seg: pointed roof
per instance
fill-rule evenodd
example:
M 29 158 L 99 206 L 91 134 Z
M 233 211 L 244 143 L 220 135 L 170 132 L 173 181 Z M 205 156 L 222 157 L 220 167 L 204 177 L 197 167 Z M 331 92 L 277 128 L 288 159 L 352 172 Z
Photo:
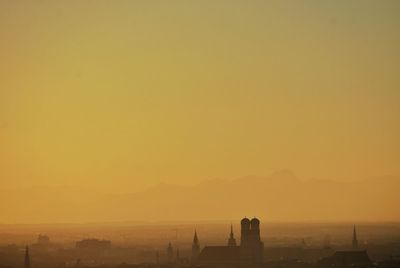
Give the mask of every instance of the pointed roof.
M 230 239 L 234 239 L 233 226 L 231 223 L 230 237 Z
M 233 229 L 233 225 L 231 224 L 230 236 L 229 237 L 228 242 L 228 246 L 236 246 L 236 239 L 234 237 Z
M 197 234 L 197 230 L 195 228 L 195 231 L 193 241 L 194 244 L 198 244 L 199 242 Z

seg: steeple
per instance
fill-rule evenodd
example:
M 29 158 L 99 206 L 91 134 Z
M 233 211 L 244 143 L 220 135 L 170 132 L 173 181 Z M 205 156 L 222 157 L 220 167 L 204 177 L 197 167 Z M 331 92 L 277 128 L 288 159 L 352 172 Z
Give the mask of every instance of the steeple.
M 193 244 L 198 244 L 199 243 L 196 229 L 195 232 L 193 240 Z
M 357 239 L 356 228 L 354 224 L 353 231 L 353 235 L 352 246 L 353 250 L 357 250 L 358 248 L 358 241 Z
M 231 228 L 230 235 L 228 241 L 228 246 L 234 246 L 238 245 L 236 243 L 236 239 L 234 238 L 233 227 L 231 223 Z
M 26 246 L 25 255 L 24 264 L 24 268 L 29 268 L 31 267 L 30 262 L 29 250 L 28 246 Z
M 200 253 L 200 247 L 199 240 L 197 235 L 197 231 L 195 230 L 192 246 L 192 264 L 195 264 Z

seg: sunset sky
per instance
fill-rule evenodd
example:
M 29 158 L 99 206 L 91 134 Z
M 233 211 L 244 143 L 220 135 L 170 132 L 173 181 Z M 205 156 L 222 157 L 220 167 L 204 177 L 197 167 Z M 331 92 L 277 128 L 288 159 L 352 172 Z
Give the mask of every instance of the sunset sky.
M 204 180 L 216 178 L 231 179 L 249 175 L 267 175 L 280 169 L 290 169 L 302 178 L 316 178 L 346 181 L 381 175 L 400 176 L 400 1 L 144 1 L 6 1 L 0 1 L 0 186 L 4 189 L 16 189 L 37 186 L 69 186 L 87 188 L 113 193 L 136 192 L 161 182 L 184 185 L 193 185 Z

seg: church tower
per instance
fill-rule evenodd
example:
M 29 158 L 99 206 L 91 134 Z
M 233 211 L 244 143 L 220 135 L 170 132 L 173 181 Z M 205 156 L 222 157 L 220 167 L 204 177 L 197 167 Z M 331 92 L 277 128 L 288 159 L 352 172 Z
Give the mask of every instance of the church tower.
M 264 245 L 260 237 L 260 222 L 256 217 L 250 220 L 245 217 L 241 222 L 241 232 L 240 255 L 240 259 L 241 267 L 246 268 L 250 267 L 255 268 L 261 267 L 263 261 L 263 257 Z
M 28 246 L 26 246 L 25 255 L 24 264 L 24 268 L 29 268 L 31 267 L 30 262 L 29 250 Z
M 251 224 L 251 243 L 253 254 L 253 263 L 254 267 L 259 267 L 261 266 L 263 262 L 263 258 L 264 244 L 261 240 L 260 233 L 260 220 L 254 217 L 250 222 Z
M 231 223 L 231 227 L 230 236 L 228 240 L 228 246 L 237 246 L 236 241 L 235 237 L 234 239 L 233 227 Z
M 356 228 L 354 224 L 353 230 L 353 234 L 352 247 L 353 250 L 357 250 L 358 248 L 358 241 L 357 239 Z
M 246 217 L 241 220 L 241 237 L 240 244 L 241 246 L 245 246 L 249 243 L 250 229 L 250 220 Z
M 198 257 L 200 253 L 200 246 L 197 234 L 197 231 L 195 230 L 192 246 L 192 254 L 191 258 L 192 264 L 195 264 L 197 261 Z
M 168 263 L 172 263 L 174 259 L 174 255 L 173 248 L 171 242 L 169 242 L 167 249 L 167 253 Z

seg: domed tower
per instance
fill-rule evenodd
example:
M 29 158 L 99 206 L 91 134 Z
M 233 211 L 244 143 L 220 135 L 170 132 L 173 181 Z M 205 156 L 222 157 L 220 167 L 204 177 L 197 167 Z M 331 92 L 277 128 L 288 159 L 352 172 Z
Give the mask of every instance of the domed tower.
M 246 217 L 241 220 L 241 239 L 240 244 L 241 246 L 246 245 L 248 244 L 249 240 L 251 224 L 250 221 L 250 220 Z
M 262 267 L 263 259 L 264 245 L 260 238 L 260 221 L 255 217 L 250 220 L 248 218 L 244 218 L 241 222 L 242 228 L 240 250 L 240 260 L 242 268 L 249 268 L 247 267 L 255 268 Z
M 255 217 L 250 221 L 251 235 L 251 240 L 255 242 L 259 242 L 261 240 L 260 237 L 260 221 L 256 218 Z
M 252 267 L 252 256 L 251 237 L 251 224 L 250 220 L 246 217 L 241 220 L 241 231 L 240 252 L 240 267 Z
M 263 259 L 264 245 L 260 237 L 260 221 L 256 218 L 254 217 L 251 221 L 251 245 L 253 253 L 253 262 L 256 267 L 258 267 L 263 263 Z

